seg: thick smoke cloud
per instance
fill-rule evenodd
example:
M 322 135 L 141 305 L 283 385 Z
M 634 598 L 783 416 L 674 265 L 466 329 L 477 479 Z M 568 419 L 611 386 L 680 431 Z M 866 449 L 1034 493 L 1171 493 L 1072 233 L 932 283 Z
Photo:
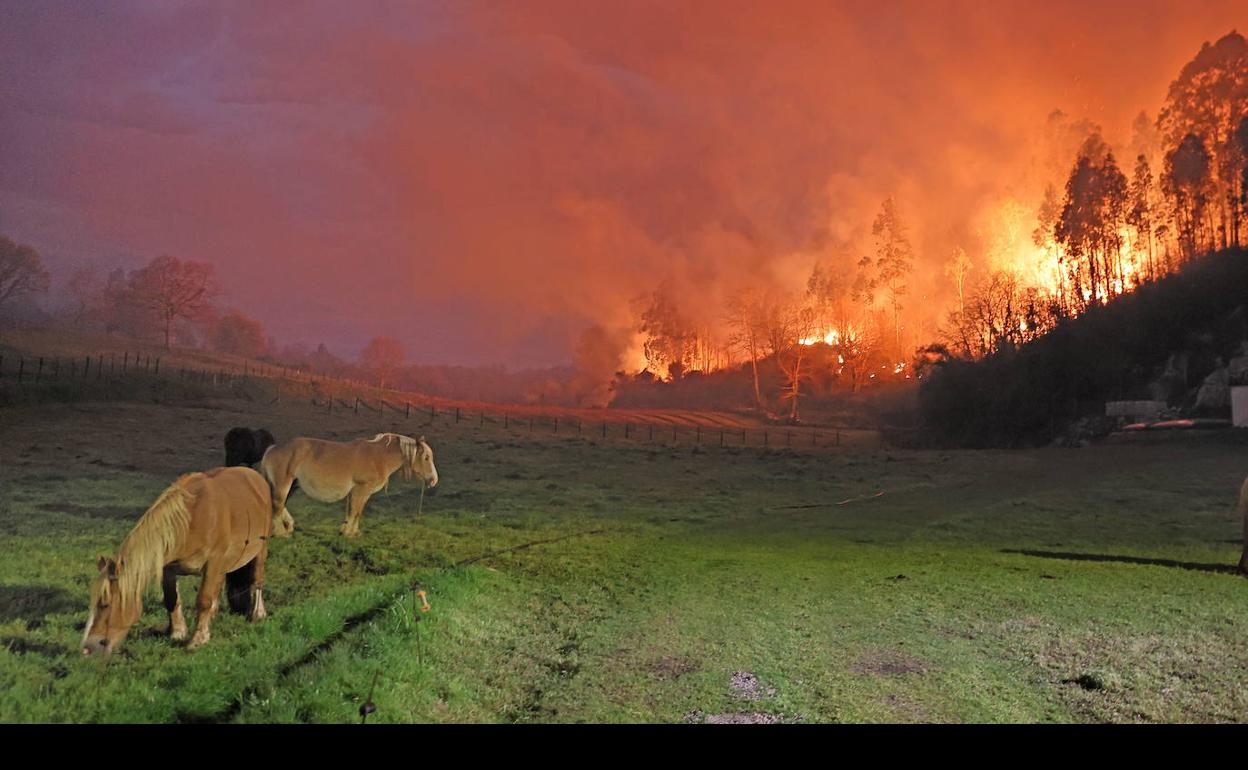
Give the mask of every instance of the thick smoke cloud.
M 163 253 L 215 262 L 234 303 L 285 341 L 325 342 L 351 356 L 375 333 L 396 336 L 415 361 L 544 365 L 577 361 L 609 370 L 625 351 L 631 299 L 665 281 L 678 289 L 688 315 L 714 323 L 725 295 L 747 282 L 800 286 L 815 259 L 856 259 L 868 248 L 870 222 L 884 196 L 896 195 L 919 257 L 916 300 L 934 313 L 949 296 L 939 267 L 957 244 L 977 259 L 1001 230 L 1001 206 L 1033 207 L 1051 175 L 1065 169 L 1082 119 L 1101 126 L 1108 140 L 1126 146 L 1138 111 L 1155 112 L 1173 75 L 1200 47 L 1235 26 L 1239 2 L 917 2 L 340 3 L 0 3 L 0 231 L 37 247 L 60 272 L 84 261 L 133 264 Z M 608 356 L 586 349 L 595 339 L 619 348 Z

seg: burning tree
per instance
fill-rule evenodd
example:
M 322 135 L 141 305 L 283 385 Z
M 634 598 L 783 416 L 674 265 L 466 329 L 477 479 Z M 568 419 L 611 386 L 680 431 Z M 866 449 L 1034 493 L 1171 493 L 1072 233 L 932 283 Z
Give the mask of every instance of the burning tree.
M 1207 42 L 1170 85 L 1165 104 L 1158 118 L 1157 125 L 1166 146 L 1188 153 L 1197 151 L 1192 136 L 1202 144 L 1206 166 L 1201 182 L 1208 187 L 1202 195 L 1201 206 L 1209 206 L 1208 234 L 1211 246 L 1218 242 L 1223 247 L 1241 244 L 1244 215 L 1245 169 L 1247 155 L 1236 138 L 1236 129 L 1248 114 L 1248 43 L 1242 35 L 1232 32 L 1211 45 Z M 1190 207 L 1195 203 L 1188 191 L 1184 224 L 1178 225 L 1190 248 L 1197 228 L 1192 224 Z
M 899 359 L 902 355 L 900 313 L 903 308 L 900 299 L 908 293 L 907 279 L 913 268 L 913 251 L 906 234 L 906 229 L 897 210 L 894 199 L 890 196 L 884 202 L 872 228 L 875 245 L 874 275 L 868 287 L 869 295 L 873 301 L 876 291 L 883 294 L 891 311 L 893 331 L 893 352 Z
M 1067 266 L 1073 294 L 1072 300 L 1075 307 L 1082 308 L 1097 300 L 1107 300 L 1129 288 L 1133 279 L 1124 269 L 1121 252 L 1124 240 L 1120 232 L 1125 221 L 1127 205 L 1127 182 L 1117 165 L 1112 152 L 1107 149 L 1099 135 L 1093 135 L 1085 143 L 1067 181 L 1065 199 L 1054 230 L 1055 238 L 1071 259 Z
M 678 309 L 666 286 L 661 286 L 652 293 L 640 314 L 639 330 L 646 335 L 643 350 L 649 369 L 661 375 L 666 374 L 672 379 L 680 379 L 689 368 L 698 348 L 698 335 L 693 326 Z M 647 300 L 643 296 L 638 302 L 644 304 Z
M 1148 267 L 1147 274 L 1150 279 L 1155 279 L 1158 275 L 1153 246 L 1154 238 L 1154 184 L 1152 172 L 1147 158 L 1143 153 L 1137 156 L 1129 192 L 1129 207 L 1127 215 L 1127 223 L 1135 230 L 1134 248 L 1144 256 Z
M 997 270 L 975 285 L 963 310 L 949 312 L 946 325 L 941 331 L 942 336 L 954 351 L 968 358 L 980 358 L 991 355 L 1007 347 L 1018 347 L 1038 337 L 1052 328 L 1055 318 L 1055 308 L 1049 307 L 1037 288 L 1023 286 L 1015 275 L 1007 271 Z
M 1215 187 L 1211 174 L 1212 160 L 1202 139 L 1194 133 L 1188 133 L 1180 144 L 1167 154 L 1165 160 L 1165 175 L 1163 188 L 1171 205 L 1171 212 L 1176 228 L 1176 235 L 1185 258 L 1190 259 L 1206 244 L 1213 240 L 1213 222 L 1205 220 L 1208 204 Z

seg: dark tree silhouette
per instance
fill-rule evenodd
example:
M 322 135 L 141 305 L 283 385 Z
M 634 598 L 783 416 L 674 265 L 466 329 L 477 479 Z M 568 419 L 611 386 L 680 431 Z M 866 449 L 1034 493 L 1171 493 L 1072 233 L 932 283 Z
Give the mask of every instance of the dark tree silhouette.
M 49 276 L 37 251 L 25 244 L 19 244 L 0 234 L 0 306 L 12 299 L 22 295 L 47 291 L 49 284 Z

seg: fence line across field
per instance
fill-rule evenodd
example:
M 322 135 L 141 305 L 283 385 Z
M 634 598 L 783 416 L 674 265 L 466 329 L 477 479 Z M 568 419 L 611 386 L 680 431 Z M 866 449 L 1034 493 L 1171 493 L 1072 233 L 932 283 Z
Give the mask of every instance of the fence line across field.
M 346 413 L 383 415 L 389 410 L 406 418 L 427 417 L 418 427 L 433 425 L 441 415 L 449 426 L 501 427 L 506 432 L 540 433 L 557 436 L 601 438 L 650 443 L 664 443 L 666 425 L 652 421 L 638 422 L 620 419 L 589 420 L 571 415 L 534 415 L 503 410 L 467 409 L 461 406 L 444 406 L 440 413 L 437 403 L 419 404 L 406 399 L 396 404 L 379 396 L 373 400 L 349 393 L 349 400 L 333 394 L 332 385 L 343 389 L 371 387 L 360 381 L 320 376 L 291 367 L 245 362 L 239 367 L 197 367 L 192 364 L 165 365 L 162 379 L 162 356 L 128 351 L 113 353 L 66 357 L 0 355 L 0 388 L 58 382 L 90 381 L 147 376 L 155 380 L 205 383 L 217 388 L 246 380 L 273 380 L 307 384 L 330 391 L 322 399 L 313 394 L 308 405 L 329 415 Z M 671 424 L 671 444 L 680 444 L 682 436 L 694 446 L 785 448 L 836 448 L 842 446 L 841 428 L 766 428 L 714 427 L 698 424 L 683 426 Z M 275 398 L 267 403 L 276 404 L 282 399 L 280 385 Z

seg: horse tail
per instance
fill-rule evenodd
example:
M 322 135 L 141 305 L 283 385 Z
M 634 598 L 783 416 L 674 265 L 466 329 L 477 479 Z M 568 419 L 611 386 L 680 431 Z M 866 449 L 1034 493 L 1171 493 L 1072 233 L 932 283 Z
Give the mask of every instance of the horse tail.
M 1241 574 L 1248 576 L 1248 479 L 1246 479 L 1241 489 L 1239 499 L 1237 510 L 1243 524 L 1244 544 L 1244 549 L 1238 567 Z

